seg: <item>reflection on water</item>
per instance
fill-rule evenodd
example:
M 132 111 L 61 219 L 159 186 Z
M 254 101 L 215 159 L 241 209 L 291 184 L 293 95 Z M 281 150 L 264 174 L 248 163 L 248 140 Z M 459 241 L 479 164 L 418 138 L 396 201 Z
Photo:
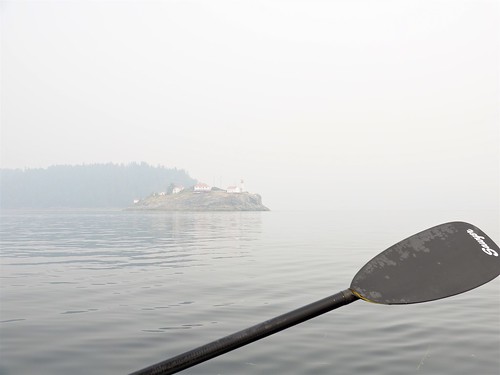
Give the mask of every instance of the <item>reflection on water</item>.
M 1 241 L 0 374 L 85 374 L 92 373 L 125 374 L 344 289 L 361 266 L 379 252 L 407 236 L 439 223 L 422 216 L 406 219 L 384 212 L 384 221 L 375 215 L 326 213 L 249 212 L 235 213 L 149 213 L 110 211 L 18 211 L 1 213 Z M 400 307 L 374 305 L 360 301 L 188 370 L 185 374 L 268 374 L 272 373 L 323 374 L 471 374 L 495 374 L 499 373 L 500 319 L 499 279 L 472 292 L 441 301 L 426 304 Z M 496 221 L 491 219 L 477 225 L 483 228 Z
M 107 213 L 98 214 L 66 213 L 63 218 L 58 214 L 49 215 L 42 213 L 17 214 L 3 222 L 2 247 L 8 250 L 9 265 L 40 265 L 59 264 L 74 265 L 81 269 L 108 269 L 143 266 L 166 267 L 188 267 L 200 262 L 205 256 L 218 257 L 228 257 L 244 256 L 249 251 L 246 242 L 251 241 L 260 231 L 260 217 L 256 215 L 240 213 L 215 214 L 211 213 L 177 213 L 169 214 Z M 217 248 L 211 245 L 217 241 Z

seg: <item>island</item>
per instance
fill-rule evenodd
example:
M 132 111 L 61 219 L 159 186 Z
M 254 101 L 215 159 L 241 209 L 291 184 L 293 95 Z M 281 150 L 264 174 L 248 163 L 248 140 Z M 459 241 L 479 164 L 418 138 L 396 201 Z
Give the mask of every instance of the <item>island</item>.
M 170 192 L 155 193 L 144 199 L 134 201 L 133 205 L 126 210 L 142 210 L 169 211 L 270 211 L 267 207 L 262 204 L 262 199 L 260 195 L 253 193 L 238 191 L 239 189 L 229 189 L 224 190 L 202 184 L 198 184 L 191 188 L 179 190 L 174 187 Z

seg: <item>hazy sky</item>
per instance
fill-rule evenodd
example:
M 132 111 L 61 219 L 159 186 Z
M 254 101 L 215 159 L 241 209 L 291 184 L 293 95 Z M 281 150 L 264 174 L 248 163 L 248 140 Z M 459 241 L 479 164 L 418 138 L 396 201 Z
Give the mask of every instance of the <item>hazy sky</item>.
M 45 167 L 58 164 L 144 161 L 187 170 L 191 176 L 207 183 L 226 186 L 244 178 L 248 190 L 261 193 L 266 204 L 273 209 L 302 208 L 499 208 L 500 180 L 500 58 L 500 2 L 493 1 L 208 1 L 33 1 L 1 1 L 1 168 Z

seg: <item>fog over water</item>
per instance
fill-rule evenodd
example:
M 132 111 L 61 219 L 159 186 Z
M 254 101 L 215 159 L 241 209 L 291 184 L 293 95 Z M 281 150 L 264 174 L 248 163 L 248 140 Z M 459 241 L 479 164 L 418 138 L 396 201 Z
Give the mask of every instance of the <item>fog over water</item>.
M 0 374 L 124 374 L 345 289 L 358 269 L 380 251 L 410 235 L 443 222 L 459 220 L 475 224 L 500 244 L 500 3 L 496 1 L 342 1 L 222 1 L 22 1 L 0 1 L 0 169 L 46 168 L 55 165 L 146 163 L 185 170 L 193 179 L 223 188 L 243 182 L 248 192 L 259 193 L 270 212 L 138 212 L 101 208 L 0 210 Z M 496 374 L 499 368 L 500 306 L 498 279 L 470 292 L 441 301 L 395 308 L 360 301 L 190 370 L 185 374 L 416 374 Z M 26 195 L 39 189 L 57 196 L 56 189 L 26 182 Z
M 404 1 L 350 2 L 297 1 L 293 2 L 271 1 L 234 2 L 217 1 L 109 2 L 3 1 L 1 5 L 1 62 L 2 66 L 1 119 L 1 168 L 45 167 L 56 164 L 147 162 L 186 169 L 192 177 L 210 184 L 226 186 L 244 179 L 247 190 L 262 194 L 264 203 L 272 209 L 380 209 L 393 208 L 499 210 L 500 173 L 499 158 L 499 3 L 494 1 L 456 2 Z

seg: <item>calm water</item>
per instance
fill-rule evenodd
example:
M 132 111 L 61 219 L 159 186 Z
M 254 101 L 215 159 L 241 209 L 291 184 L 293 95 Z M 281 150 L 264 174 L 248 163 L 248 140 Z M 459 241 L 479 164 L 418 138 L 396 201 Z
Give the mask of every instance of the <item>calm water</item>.
M 484 230 L 498 243 L 499 238 L 497 213 L 333 212 L 181 213 L 139 213 L 115 211 L 17 211 L 1 213 L 1 255 L 0 374 L 125 374 L 345 289 L 358 269 L 380 251 L 414 233 L 445 221 L 460 220 L 470 221 Z M 470 292 L 441 301 L 409 306 L 381 306 L 359 301 L 185 371 L 189 374 L 491 374 L 500 374 L 500 279 Z

